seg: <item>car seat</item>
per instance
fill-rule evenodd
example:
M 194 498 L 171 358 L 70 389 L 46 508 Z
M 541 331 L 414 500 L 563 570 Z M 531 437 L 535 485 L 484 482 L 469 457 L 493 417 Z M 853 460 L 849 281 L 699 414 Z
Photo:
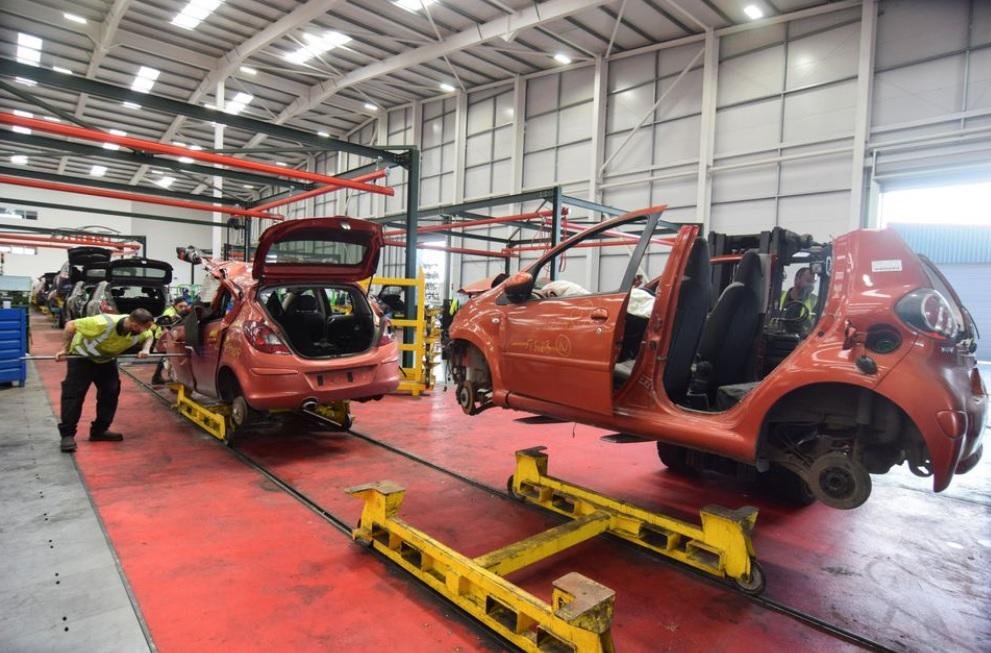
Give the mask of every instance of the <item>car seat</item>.
M 725 288 L 706 320 L 692 381 L 692 394 L 706 394 L 710 399 L 720 386 L 743 383 L 752 380 L 752 354 L 761 320 L 764 301 L 760 298 L 764 288 L 764 275 L 760 258 L 756 250 L 749 250 L 742 257 L 734 273 L 733 282 Z
M 296 296 L 286 312 L 282 322 L 291 341 L 302 353 L 312 355 L 316 350 L 315 345 L 324 338 L 324 320 L 317 308 L 317 299 L 312 295 L 301 294 Z
M 679 285 L 677 305 L 672 328 L 672 334 L 663 376 L 665 392 L 674 403 L 683 403 L 691 378 L 692 366 L 702 334 L 711 300 L 710 269 L 710 260 L 708 244 L 705 239 L 697 238 L 692 245 L 684 273 Z

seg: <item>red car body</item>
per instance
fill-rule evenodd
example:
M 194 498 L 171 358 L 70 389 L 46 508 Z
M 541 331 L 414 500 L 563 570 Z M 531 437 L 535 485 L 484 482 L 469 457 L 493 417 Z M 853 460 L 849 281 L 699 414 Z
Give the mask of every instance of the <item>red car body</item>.
M 891 230 L 859 230 L 843 235 L 821 248 L 829 272 L 828 289 L 813 327 L 782 360 L 765 374 L 749 377 L 741 398 L 726 410 L 694 408 L 667 396 L 665 366 L 677 353 L 671 349 L 672 333 L 679 324 L 679 301 L 689 275 L 686 269 L 700 230 L 696 225 L 678 227 L 664 272 L 652 282 L 657 296 L 627 380 L 617 383 L 616 371 L 630 293 L 629 284 L 617 292 L 540 299 L 530 295 L 536 273 L 544 263 L 589 239 L 615 229 L 650 210 L 616 218 L 569 239 L 514 277 L 463 306 L 451 325 L 452 361 L 462 407 L 470 414 L 490 405 L 527 411 L 658 440 L 661 459 L 673 468 L 730 461 L 764 472 L 782 470 L 792 486 L 801 478 L 800 494 L 842 509 L 859 506 L 871 491 L 868 473 L 885 473 L 892 465 L 907 462 L 918 475 L 932 475 L 934 491 L 946 489 L 955 473 L 966 472 L 980 460 L 988 400 L 973 353 L 976 328 L 955 293 L 932 265 L 918 256 Z M 920 306 L 952 326 L 941 333 L 930 328 Z M 762 314 L 763 328 L 756 335 L 759 350 L 770 319 Z M 698 373 L 700 355 L 691 350 L 693 376 Z M 706 320 L 707 330 L 718 308 L 718 301 Z M 627 284 L 637 269 L 629 268 Z M 721 257 L 731 263 L 742 257 Z
M 369 222 L 343 217 L 290 220 L 267 229 L 261 236 L 253 262 L 207 263 L 208 277 L 202 286 L 218 289 L 200 315 L 187 316 L 181 325 L 171 328 L 162 340 L 165 352 L 189 355 L 173 359 L 173 379 L 204 395 L 234 402 L 235 415 L 240 400 L 252 411 L 295 410 L 335 401 L 377 398 L 396 389 L 399 381 L 398 345 L 392 336 L 389 323 L 358 281 L 371 277 L 377 266 L 382 240 L 381 226 Z M 347 311 L 343 312 L 329 300 L 332 296 L 347 299 Z M 190 337 L 189 329 L 197 329 L 199 333 Z M 302 310 L 303 297 L 310 297 Z

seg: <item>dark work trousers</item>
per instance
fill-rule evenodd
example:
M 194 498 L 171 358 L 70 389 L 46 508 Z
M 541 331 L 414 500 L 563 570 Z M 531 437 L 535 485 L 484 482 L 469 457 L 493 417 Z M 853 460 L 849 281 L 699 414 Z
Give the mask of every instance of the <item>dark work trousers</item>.
M 120 390 L 120 381 L 116 359 L 106 363 L 96 363 L 84 358 L 67 359 L 67 373 L 62 383 L 61 402 L 61 421 L 58 426 L 62 437 L 75 435 L 85 399 L 91 383 L 96 386 L 96 418 L 91 424 L 90 434 L 108 431 L 116 412 Z

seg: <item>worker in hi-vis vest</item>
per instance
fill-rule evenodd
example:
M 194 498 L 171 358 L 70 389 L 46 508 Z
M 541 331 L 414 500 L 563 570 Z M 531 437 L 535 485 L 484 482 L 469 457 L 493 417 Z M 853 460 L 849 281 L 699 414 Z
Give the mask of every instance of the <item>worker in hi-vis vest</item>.
M 140 343 L 142 348 L 137 357 L 144 358 L 149 355 L 153 340 L 151 330 L 154 324 L 153 316 L 146 309 L 136 309 L 128 315 L 103 314 L 73 320 L 67 323 L 64 330 L 64 348 L 56 354 L 56 360 L 63 360 L 69 355 L 66 377 L 62 382 L 60 422 L 58 426 L 61 437 L 60 451 L 71 452 L 76 450 L 75 435 L 85 398 L 91 384 L 96 385 L 96 419 L 91 423 L 89 440 L 94 441 L 122 441 L 123 435 L 109 430 L 117 408 L 120 386 L 116 357 Z

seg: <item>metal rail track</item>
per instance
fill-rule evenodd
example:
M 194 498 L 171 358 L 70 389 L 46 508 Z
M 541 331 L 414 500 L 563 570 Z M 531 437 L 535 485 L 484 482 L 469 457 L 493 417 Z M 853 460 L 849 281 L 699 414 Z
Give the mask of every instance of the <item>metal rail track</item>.
M 728 583 L 720 582 L 703 573 L 684 565 L 671 565 L 676 569 L 692 575 L 703 582 L 714 584 L 728 591 L 733 592 L 762 607 L 786 616 L 797 622 L 838 639 L 878 653 L 902 653 L 877 641 L 838 626 L 809 613 L 769 598 L 747 594 Z M 350 539 L 352 531 L 352 526 L 321 506 L 318 502 L 282 479 L 261 463 L 234 447 L 228 447 L 233 456 L 262 475 L 343 533 Z M 351 436 L 405 458 L 492 495 L 512 501 L 518 505 L 525 505 L 545 515 L 552 513 L 529 504 L 520 504 L 503 490 L 495 488 L 441 466 L 403 449 L 350 429 L 346 432 Z M 159 400 L 171 407 L 171 400 L 157 391 L 154 387 L 140 379 L 121 366 L 121 371 Z M 617 537 L 607 536 L 613 541 L 642 555 L 651 555 Z M 476 631 L 494 638 L 504 645 L 513 646 L 487 629 L 476 627 Z M 445 600 L 443 605 L 464 615 L 475 626 L 474 619 L 455 606 Z M 431 590 L 433 596 L 441 596 Z

